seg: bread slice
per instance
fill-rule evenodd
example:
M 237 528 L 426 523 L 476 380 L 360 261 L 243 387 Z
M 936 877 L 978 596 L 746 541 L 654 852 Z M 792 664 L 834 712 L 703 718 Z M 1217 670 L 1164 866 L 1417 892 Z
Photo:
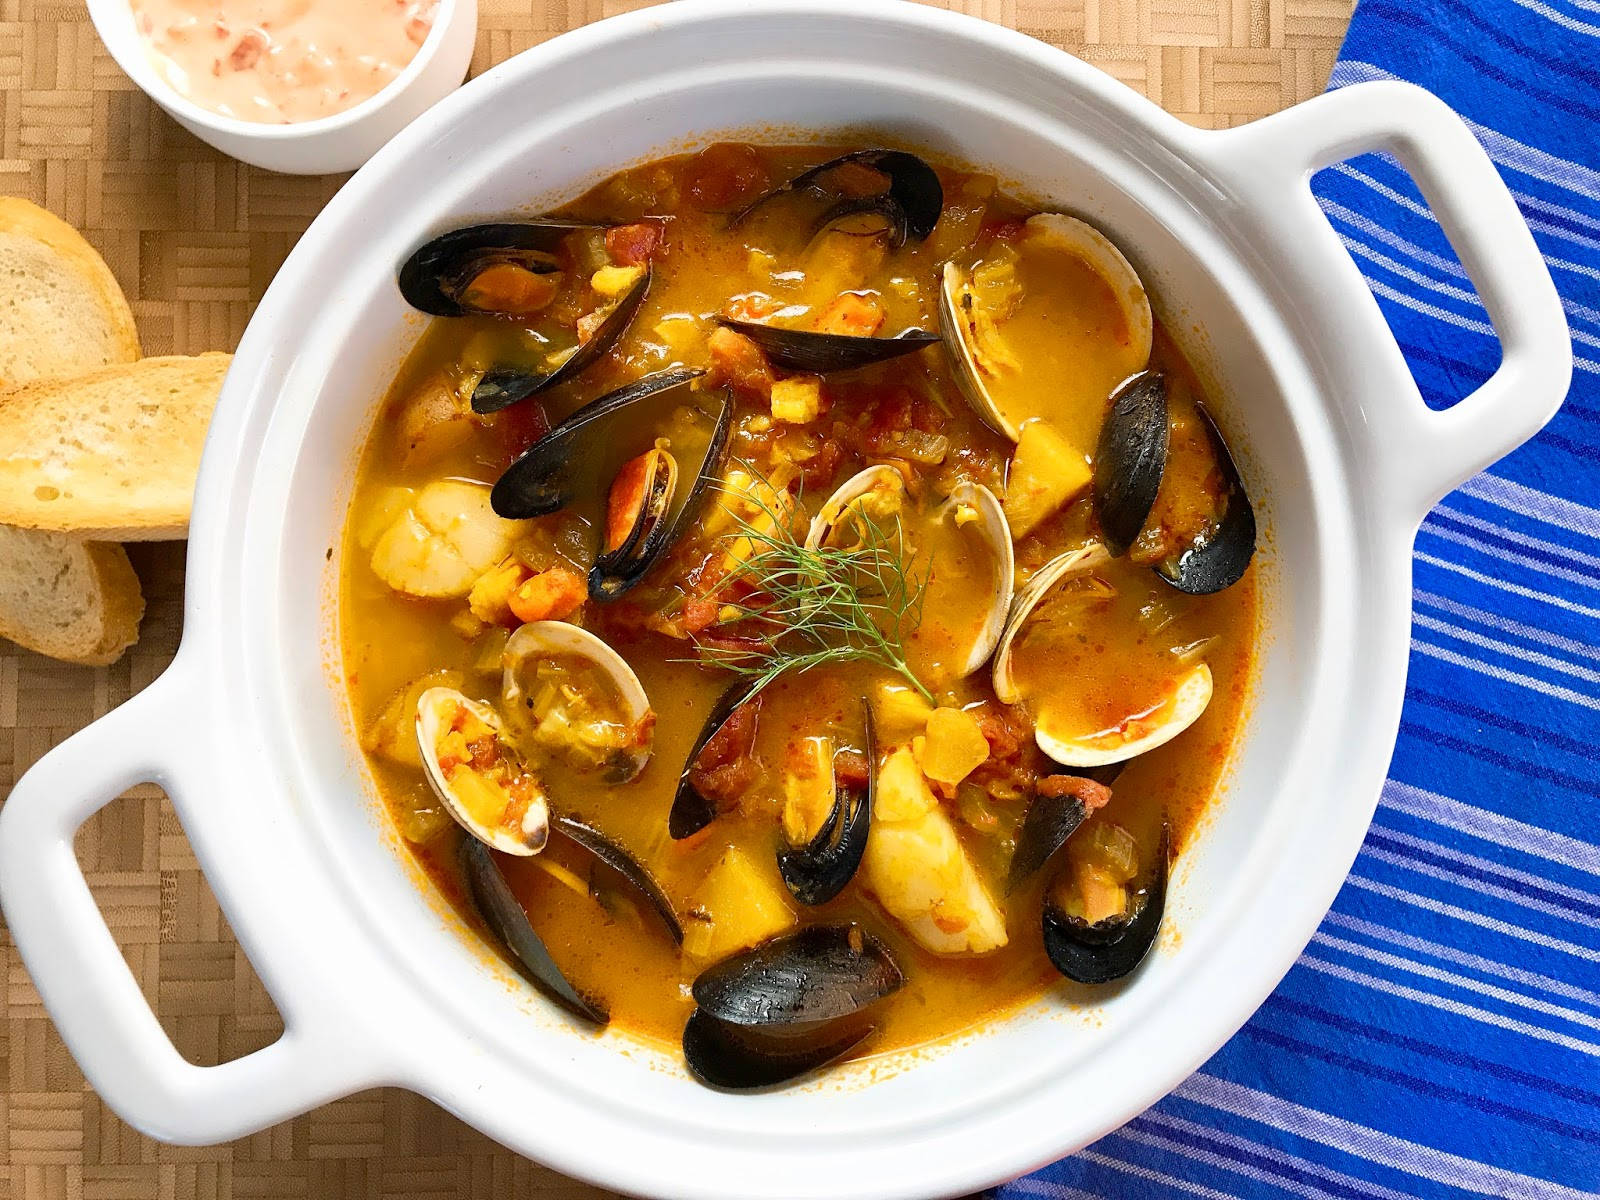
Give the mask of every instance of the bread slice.
M 122 545 L 83 541 L 66 535 L 0 527 L 0 635 L 47 656 L 84 665 L 107 665 L 137 640 L 144 602 L 139 582 Z
M 37 379 L 78 373 L 93 367 L 133 362 L 141 353 L 130 305 L 103 259 L 75 229 L 46 210 L 18 197 L 0 197 L 0 342 L 0 386 L 7 387 Z
M 167 540 L 185 537 L 203 440 L 231 355 L 210 352 L 199 356 L 153 358 L 61 379 L 41 380 L 0 393 L 0 523 L 103 540 Z

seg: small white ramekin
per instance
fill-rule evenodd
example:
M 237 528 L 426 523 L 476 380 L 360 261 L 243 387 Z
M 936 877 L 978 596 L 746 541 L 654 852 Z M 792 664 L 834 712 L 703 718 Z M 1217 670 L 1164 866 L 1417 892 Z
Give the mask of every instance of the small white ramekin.
M 292 174 L 322 174 L 355 170 L 416 117 L 460 85 L 465 76 L 473 50 L 477 21 L 477 0 L 439 0 L 432 31 L 408 66 L 381 91 L 350 109 L 325 118 L 286 124 L 269 124 L 230 118 L 203 108 L 171 87 L 153 66 L 146 43 L 137 30 L 129 0 L 88 0 L 89 13 L 102 41 L 121 69 L 174 120 L 204 141 L 238 160 L 274 171 Z

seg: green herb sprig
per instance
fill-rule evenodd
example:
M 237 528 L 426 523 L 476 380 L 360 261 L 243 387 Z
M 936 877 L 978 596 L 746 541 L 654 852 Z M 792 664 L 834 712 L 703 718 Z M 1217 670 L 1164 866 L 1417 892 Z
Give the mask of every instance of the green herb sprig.
M 795 533 L 792 520 L 758 496 L 754 500 L 767 520 L 764 524 L 736 514 L 736 527 L 721 539 L 728 544 L 747 538 L 754 549 L 727 577 L 752 589 L 751 601 L 734 605 L 740 613 L 735 620 L 762 641 L 745 647 L 698 642 L 699 659 L 750 679 L 753 695 L 783 674 L 852 661 L 876 663 L 897 673 L 931 704 L 934 697 L 908 665 L 904 641 L 919 624 L 930 569 L 915 573 L 902 553 L 903 531 L 898 515 L 889 527 L 861 508 L 849 512 L 854 544 L 808 548 Z M 762 484 L 767 482 L 753 466 L 740 465 Z M 739 499 L 750 500 L 750 496 L 723 490 Z

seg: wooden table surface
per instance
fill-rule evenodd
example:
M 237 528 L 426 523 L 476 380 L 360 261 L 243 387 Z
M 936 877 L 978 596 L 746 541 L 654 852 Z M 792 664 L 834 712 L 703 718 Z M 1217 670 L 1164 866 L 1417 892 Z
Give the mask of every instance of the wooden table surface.
M 278 264 L 342 179 L 281 177 L 228 160 L 178 128 L 127 81 L 100 45 L 80 0 L 0 0 L 0 192 L 30 197 L 79 227 L 103 253 L 130 298 L 147 354 L 231 349 Z M 15 1200 L 225 1200 L 263 1197 L 489 1199 L 602 1195 L 512 1154 L 414 1095 L 398 1091 L 365 1092 L 248 1139 L 208 1149 L 156 1144 L 125 1125 L 88 1089 L 45 1014 L 4 928 L 0 924 L 0 1195 Z M 1193 123 L 1209 127 L 1242 123 L 1315 94 L 1324 86 L 1352 7 L 1348 0 L 970 0 L 947 5 L 1019 29 L 1088 60 Z M 273 1041 L 282 1025 L 220 914 L 170 807 L 154 787 L 137 790 L 100 813 L 78 836 L 79 857 L 114 934 L 177 1048 L 199 1064 L 221 1062 Z M 43 752 L 149 683 L 175 652 L 181 626 L 182 545 L 132 547 L 149 603 L 141 641 L 119 664 L 101 670 L 64 666 L 0 643 L 0 797 Z M 566 30 L 641 4 L 600 0 L 482 0 L 474 72 Z

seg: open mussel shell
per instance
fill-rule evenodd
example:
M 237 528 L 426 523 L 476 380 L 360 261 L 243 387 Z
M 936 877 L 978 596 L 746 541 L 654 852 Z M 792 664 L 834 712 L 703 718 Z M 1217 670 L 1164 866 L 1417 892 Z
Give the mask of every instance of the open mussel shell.
M 494 267 L 511 266 L 535 275 L 557 274 L 562 270 L 559 254 L 563 240 L 576 230 L 595 227 L 585 223 L 548 219 L 479 224 L 448 231 L 423 244 L 408 257 L 399 270 L 398 283 L 403 298 L 411 307 L 433 316 L 457 317 L 477 312 L 497 311 L 470 303 L 470 289 L 479 276 Z
M 425 779 L 451 816 L 475 839 L 506 854 L 529 857 L 543 849 L 547 841 L 550 817 L 547 798 L 538 790 L 524 811 L 512 821 L 505 820 L 507 809 L 486 814 L 458 793 L 459 780 L 454 784 L 441 767 L 437 748 L 458 708 L 465 709 L 493 730 L 505 758 L 520 765 L 520 758 L 506 740 L 499 714 L 490 706 L 471 699 L 451 687 L 433 687 L 420 695 L 414 721 Z
M 1141 963 L 1154 943 L 1163 919 L 1169 877 L 1170 827 L 1164 824 L 1157 851 L 1143 883 L 1133 894 L 1127 914 L 1090 924 L 1062 911 L 1047 899 L 1042 920 L 1045 949 L 1052 964 L 1064 977 L 1083 984 L 1104 984 L 1128 975 Z
M 989 661 L 1000 643 L 1014 600 L 1015 557 L 1011 530 L 1000 501 L 988 487 L 964 480 L 949 494 L 941 514 L 941 519 L 953 519 L 955 514 L 968 508 L 978 517 L 972 526 L 986 549 L 991 565 L 990 602 L 961 671 L 962 677 L 972 674 Z
M 1040 213 L 1026 220 L 1017 250 L 1022 255 L 1038 249 L 1068 253 L 1084 262 L 1104 280 L 1120 310 L 1130 346 L 1130 359 L 1141 368 L 1148 362 L 1153 342 L 1154 321 L 1147 294 L 1137 272 L 1112 242 L 1094 226 L 1062 213 Z M 975 326 L 979 298 L 972 289 L 970 271 L 953 262 L 944 264 L 938 303 L 939 325 L 961 392 L 978 416 L 995 431 L 1015 442 L 1020 438 L 1020 422 L 1007 413 L 990 388 L 995 373 L 976 343 Z
M 733 406 L 730 397 L 724 396 L 701 467 L 682 504 L 672 511 L 681 483 L 678 466 L 670 451 L 656 448 L 625 465 L 613 484 L 607 507 L 606 545 L 588 575 L 590 598 L 603 603 L 614 600 L 642 581 L 652 568 L 692 525 L 723 470 L 732 426 Z
M 1181 551 L 1175 558 L 1156 565 L 1157 574 L 1183 592 L 1199 595 L 1215 593 L 1229 587 L 1243 576 L 1253 556 L 1256 542 L 1256 521 L 1252 505 L 1226 443 L 1208 413 L 1201 409 L 1200 413 L 1207 426 L 1213 451 L 1226 489 L 1221 517 L 1210 530 Z
M 679 369 L 647 375 L 582 406 L 568 418 L 550 430 L 510 465 L 491 490 L 491 504 L 497 514 L 507 519 L 525 519 L 552 513 L 571 501 L 573 487 L 582 474 L 583 465 L 595 446 L 604 445 L 607 425 L 632 406 L 675 389 L 690 389 L 702 371 Z
M 623 848 L 589 825 L 570 817 L 559 815 L 553 818 L 553 829 L 555 833 L 575 843 L 625 881 L 630 888 L 660 920 L 675 943 L 681 945 L 683 938 L 681 923 L 670 900 L 652 875 Z
M 513 954 L 526 978 L 555 1003 L 580 1018 L 603 1026 L 610 1020 L 607 1010 L 587 998 L 563 975 L 529 921 L 525 912 L 487 847 L 474 838 L 462 839 L 461 855 L 463 871 L 474 903 L 491 929 Z
M 761 323 L 723 318 L 720 323 L 754 341 L 772 363 L 789 370 L 819 374 L 855 369 L 909 354 L 940 342 L 939 335 L 912 327 L 890 337 L 862 337 L 832 333 L 787 329 Z
M 1125 554 L 1145 524 L 1156 501 L 1166 467 L 1169 438 L 1167 394 L 1164 379 L 1159 373 L 1144 372 L 1126 381 L 1113 396 L 1111 410 L 1102 428 L 1094 460 L 1093 491 L 1096 513 L 1103 540 L 1113 556 Z
M 803 847 L 784 847 L 777 856 L 780 875 L 792 895 L 802 904 L 812 907 L 826 903 L 840 894 L 857 873 L 865 853 L 871 823 L 876 787 L 876 736 L 871 705 L 864 697 L 861 701 L 864 726 L 864 749 L 868 766 L 866 786 L 858 790 L 836 785 L 834 804 L 820 831 Z
M 719 814 L 714 802 L 700 792 L 693 779 L 697 762 L 706 745 L 741 705 L 751 698 L 754 690 L 750 680 L 738 679 L 725 689 L 714 704 L 686 759 L 668 816 L 668 831 L 671 839 L 680 840 L 690 837 L 713 822 Z
M 1167 743 L 1189 728 L 1204 712 L 1213 694 L 1213 678 L 1208 666 L 1201 662 L 1178 679 L 1171 691 L 1154 710 L 1138 719 L 1136 731 L 1111 731 L 1072 737 L 1057 736 L 1041 725 L 1035 729 L 1035 740 L 1043 752 L 1059 764 L 1076 768 L 1096 768 L 1134 758 Z
M 1011 705 L 1021 702 L 1022 696 L 1012 672 L 1013 643 L 1030 615 L 1053 587 L 1071 576 L 1093 570 L 1110 560 L 1110 556 L 1104 546 L 1097 542 L 1090 542 L 1079 549 L 1062 554 L 1041 566 L 1015 595 L 997 644 L 992 667 L 992 687 L 1001 703 Z
M 584 659 L 595 665 L 614 687 L 622 705 L 622 715 L 632 727 L 643 728 L 652 712 L 649 697 L 634 671 L 617 651 L 592 632 L 564 621 L 542 621 L 523 624 L 509 638 L 503 651 L 502 699 L 509 713 L 531 706 L 536 696 L 523 684 L 527 667 L 559 655 Z M 623 784 L 635 779 L 649 761 L 652 741 L 647 737 L 638 745 L 619 750 L 604 764 L 603 775 L 610 784 Z
M 905 978 L 883 943 L 854 924 L 810 926 L 768 941 L 705 969 L 692 986 L 693 997 L 702 1011 L 724 1023 L 742 1026 L 798 1026 L 832 1021 L 855 1015 L 901 988 Z
M 1011 893 L 1035 873 L 1061 849 L 1087 818 L 1091 809 L 1082 795 L 1069 792 L 1048 793 L 1036 791 L 1016 838 L 1015 849 L 1008 868 L 1006 892 Z M 1101 797 L 1094 807 L 1101 807 L 1110 794 L 1104 786 L 1086 778 L 1079 780 L 1080 791 L 1096 790 Z
M 922 159 L 908 152 L 882 149 L 866 149 L 846 154 L 810 168 L 783 184 L 756 198 L 730 218 L 730 227 L 736 227 L 773 199 L 785 194 L 810 193 L 826 204 L 812 226 L 813 234 L 846 217 L 863 213 L 879 214 L 888 226 L 891 244 L 897 248 L 909 240 L 923 241 L 930 235 L 943 210 L 943 190 L 936 172 Z M 860 196 L 836 185 L 835 172 L 854 164 L 874 170 L 883 176 L 887 185 L 879 192 Z

